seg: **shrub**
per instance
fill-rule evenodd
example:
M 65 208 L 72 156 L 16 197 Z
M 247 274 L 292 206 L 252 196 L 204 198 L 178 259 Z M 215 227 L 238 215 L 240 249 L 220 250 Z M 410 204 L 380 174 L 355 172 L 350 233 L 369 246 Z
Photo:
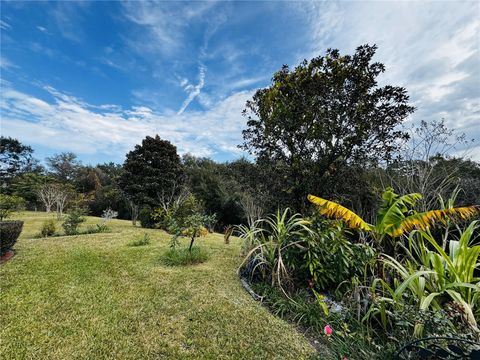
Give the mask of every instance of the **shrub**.
M 0 256 L 4 254 L 12 248 L 16 242 L 22 230 L 23 226 L 23 221 L 0 221 Z
M 24 201 L 21 197 L 2 194 L 0 194 L 0 221 L 1 221 L 5 218 L 6 218 L 13 212 L 20 209 L 23 205 Z
M 78 227 L 81 223 L 85 222 L 84 213 L 85 212 L 81 209 L 74 209 L 74 210 L 70 212 L 62 225 L 65 231 L 66 236 L 67 235 L 74 235 L 78 234 Z
M 105 223 L 110 220 L 118 217 L 118 212 L 111 209 L 112 208 L 107 208 L 109 209 L 104 210 L 101 216 Z
M 90 234 L 101 233 L 105 233 L 110 231 L 110 229 L 106 224 L 102 223 L 101 224 L 97 224 L 94 226 L 92 225 L 88 226 L 86 230 L 82 231 L 77 231 L 77 234 Z
M 204 250 L 199 247 L 194 246 L 191 251 L 187 248 L 178 249 L 174 248 L 171 248 L 166 252 L 162 255 L 162 260 L 165 265 L 172 266 L 179 266 L 192 265 L 202 263 L 208 260 L 208 253 Z
M 174 234 L 172 238 L 171 247 L 175 248 L 178 242 L 178 237 L 182 236 L 190 238 L 189 251 L 192 251 L 193 245 L 196 238 L 203 236 L 207 236 L 209 232 L 206 226 L 210 223 L 215 222 L 215 215 L 206 215 L 199 213 L 195 213 L 188 216 L 179 224 L 174 220 L 172 223 L 172 229 L 174 229 Z
M 348 237 L 349 232 L 341 222 L 337 221 L 323 221 L 314 217 L 312 220 L 312 235 L 305 237 L 304 250 L 296 260 L 299 264 L 295 264 L 297 268 L 304 271 L 315 286 L 322 290 L 335 290 L 341 283 L 348 285 L 349 281 L 354 277 L 363 278 L 368 264 L 375 262 L 375 252 L 373 248 L 365 244 L 356 244 L 351 242 Z
M 150 237 L 146 232 L 143 236 L 133 241 L 128 244 L 130 246 L 144 246 L 150 244 Z
M 298 248 L 304 241 L 305 237 L 311 234 L 309 227 L 310 222 L 302 218 L 300 214 L 289 215 L 291 210 L 287 208 L 281 213 L 279 209 L 275 215 L 271 215 L 265 219 L 258 220 L 256 225 L 252 229 L 244 228 L 245 232 L 239 235 L 246 241 L 253 242 L 250 246 L 254 246 L 246 256 L 245 260 L 240 267 L 243 274 L 252 278 L 258 275 L 263 281 L 268 281 L 273 285 L 281 287 L 287 284 L 291 284 L 292 276 L 291 270 L 295 267 L 291 260 L 291 249 Z M 251 272 L 244 271 L 244 264 Z
M 153 216 L 153 212 L 151 208 L 149 207 L 145 207 L 140 210 L 139 217 L 138 217 L 142 228 L 154 228 L 156 222 Z
M 54 219 L 46 219 L 42 224 L 41 230 L 40 233 L 42 237 L 47 237 L 52 236 L 55 234 L 56 230 L 56 223 Z
M 100 224 L 96 224 L 95 232 L 96 231 L 98 233 L 102 233 L 109 232 L 110 230 L 110 229 L 106 223 L 102 223 Z

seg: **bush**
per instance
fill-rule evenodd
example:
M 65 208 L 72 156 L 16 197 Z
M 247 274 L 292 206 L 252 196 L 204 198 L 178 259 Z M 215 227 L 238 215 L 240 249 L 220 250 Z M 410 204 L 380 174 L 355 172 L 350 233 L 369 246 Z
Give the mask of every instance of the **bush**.
M 167 252 L 163 254 L 162 260 L 165 265 L 172 266 L 179 266 L 192 265 L 202 263 L 208 260 L 208 253 L 202 249 L 196 246 L 191 249 L 191 251 L 187 248 L 180 249 L 170 248 Z
M 102 224 L 96 224 L 95 232 L 100 233 L 105 233 L 110 231 L 110 230 L 109 226 L 105 223 L 100 223 Z
M 66 236 L 67 235 L 77 235 L 78 233 L 78 226 L 85 221 L 84 215 L 84 211 L 80 209 L 75 209 L 68 214 L 67 217 L 62 225 L 65 231 Z
M 14 211 L 19 210 L 23 206 L 24 202 L 23 198 L 17 196 L 13 196 L 2 194 L 0 194 L 0 221 L 1 221 L 5 218 L 6 218 Z
M 86 228 L 86 230 L 82 231 L 77 231 L 77 234 L 88 234 L 105 233 L 110 231 L 110 229 L 106 224 L 102 223 L 103 224 L 96 224 L 95 226 L 91 225 Z
M 129 243 L 128 246 L 144 246 L 150 244 L 150 237 L 146 232 L 143 236 Z
M 352 235 L 350 231 L 346 230 L 343 224 L 338 221 L 322 221 L 315 218 L 311 218 L 313 235 L 306 237 L 304 245 L 305 251 L 301 252 L 301 256 L 296 259 L 298 262 L 296 267 L 301 268 L 318 290 L 334 290 L 338 288 L 340 284 L 347 285 L 353 277 L 363 278 L 368 264 L 375 262 L 375 252 L 373 248 L 365 244 L 353 243 L 347 237 Z
M 23 226 L 23 221 L 0 221 L 0 256 L 4 254 L 13 247 L 17 240 L 22 230 Z
M 156 223 L 156 222 L 153 216 L 153 212 L 151 208 L 149 207 L 145 207 L 141 209 L 141 210 L 138 218 L 140 222 L 142 228 L 154 228 Z
M 52 236 L 55 234 L 56 230 L 56 223 L 54 219 L 49 219 L 47 220 L 43 221 L 40 233 L 42 237 L 47 237 Z

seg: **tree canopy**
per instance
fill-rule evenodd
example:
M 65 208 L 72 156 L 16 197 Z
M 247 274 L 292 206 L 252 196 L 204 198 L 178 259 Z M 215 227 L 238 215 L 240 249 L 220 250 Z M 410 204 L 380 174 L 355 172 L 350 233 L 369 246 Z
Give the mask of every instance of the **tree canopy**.
M 157 134 L 154 138 L 149 136 L 142 140 L 142 145 L 136 145 L 134 149 L 127 154 L 126 159 L 123 166 L 124 170 L 120 180 L 120 186 L 125 193 L 131 200 L 137 204 L 142 204 L 154 206 L 159 204 L 159 200 L 163 195 L 180 190 L 180 186 L 184 180 L 184 172 L 176 147 L 166 140 L 162 140 Z
M 18 140 L 10 137 L 0 136 L 0 185 L 8 185 L 11 179 L 23 173 L 38 170 L 39 166 L 37 160 L 32 157 L 33 150 L 30 146 L 24 145 Z
M 415 109 L 408 104 L 409 98 L 404 87 L 388 85 L 381 87 L 377 84 L 377 77 L 385 71 L 385 66 L 378 62 L 372 62 L 377 46 L 364 45 L 357 48 L 353 55 L 341 55 L 338 50 L 329 49 L 325 56 L 316 57 L 309 62 L 305 60 L 293 70 L 286 65 L 273 76 L 271 86 L 258 90 L 246 104 L 244 115 L 248 118 L 247 127 L 243 132 L 244 142 L 242 147 L 256 156 L 257 160 L 282 170 L 286 184 L 283 190 L 291 195 L 294 201 L 302 201 L 309 189 L 318 191 L 324 178 L 334 174 L 341 167 L 350 163 L 375 163 L 381 160 L 389 160 L 398 146 L 398 140 L 408 138 L 407 134 L 402 132 L 397 128 Z

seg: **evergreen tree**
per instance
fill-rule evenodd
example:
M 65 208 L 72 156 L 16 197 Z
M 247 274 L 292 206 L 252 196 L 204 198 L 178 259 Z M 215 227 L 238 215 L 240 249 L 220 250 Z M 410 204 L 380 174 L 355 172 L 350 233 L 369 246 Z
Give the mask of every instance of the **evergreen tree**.
M 143 141 L 141 145 L 136 145 L 134 149 L 127 154 L 125 162 L 123 166 L 124 172 L 120 179 L 120 186 L 129 199 L 138 205 L 148 205 L 153 207 L 159 204 L 159 199 L 166 194 L 179 191 L 184 179 L 184 173 L 182 165 L 175 146 L 168 141 L 160 139 L 158 135 L 154 137 L 147 136 Z

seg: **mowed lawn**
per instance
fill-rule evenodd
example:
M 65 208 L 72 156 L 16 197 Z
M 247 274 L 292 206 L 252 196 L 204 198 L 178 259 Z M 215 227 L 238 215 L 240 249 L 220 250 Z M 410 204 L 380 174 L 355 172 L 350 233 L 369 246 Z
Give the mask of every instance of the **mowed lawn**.
M 272 315 L 244 291 L 236 274 L 237 267 L 241 261 L 239 239 L 233 239 L 230 245 L 223 244 L 223 235 L 213 234 L 198 240 L 198 244 L 209 252 L 210 258 L 206 263 L 187 267 L 169 267 L 162 264 L 161 255 L 169 246 L 170 236 L 163 231 L 134 228 L 129 221 L 113 220 L 109 224 L 113 232 L 108 233 L 39 239 L 34 238 L 44 220 L 52 216 L 45 213 L 24 212 L 12 218 L 25 220 L 24 229 L 15 247 L 17 256 L 0 266 L 0 359 L 307 359 L 313 354 L 313 349 L 305 338 L 290 325 Z M 145 233 L 151 236 L 151 244 L 134 248 L 126 245 Z M 102 219 L 90 217 L 85 225 L 98 223 Z

